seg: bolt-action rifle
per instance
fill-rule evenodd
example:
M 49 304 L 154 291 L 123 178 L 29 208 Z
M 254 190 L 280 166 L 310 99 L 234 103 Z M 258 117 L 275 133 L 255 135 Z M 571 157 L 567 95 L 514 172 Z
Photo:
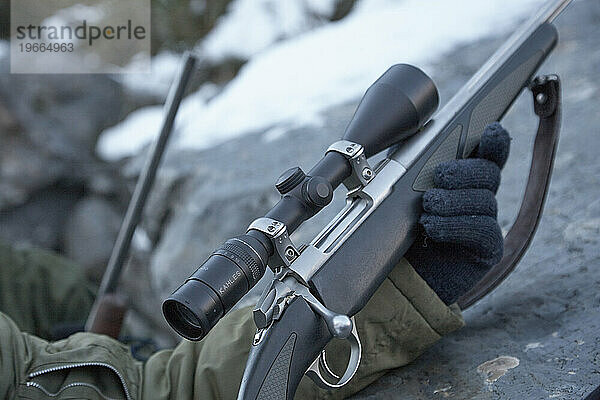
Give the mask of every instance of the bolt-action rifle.
M 299 167 L 283 172 L 276 185 L 282 199 L 264 216 L 254 221 L 245 234 L 228 240 L 182 285 L 163 304 L 163 312 L 170 325 L 182 336 L 191 340 L 201 340 L 210 330 L 264 274 L 267 266 L 274 272 L 274 278 L 259 300 L 253 315 L 257 328 L 238 397 L 242 400 L 269 399 L 292 399 L 304 373 L 324 388 L 337 388 L 348 382 L 356 372 L 361 359 L 361 346 L 353 316 L 362 309 L 414 241 L 421 208 L 422 193 L 433 186 L 434 169 L 441 162 L 469 156 L 479 143 L 481 133 L 487 124 L 501 119 L 524 88 L 531 89 L 539 123 L 525 195 L 515 222 L 505 238 L 505 255 L 474 288 L 459 299 L 458 304 L 463 310 L 491 291 L 510 273 L 527 249 L 541 215 L 552 168 L 560 124 L 560 87 L 557 75 L 533 77 L 557 43 L 557 30 L 551 23 L 570 1 L 561 0 L 549 3 L 533 18 L 516 32 L 439 112 L 434 113 L 438 105 L 438 92 L 432 80 L 416 67 L 403 64 L 392 66 L 366 92 L 341 140 L 332 144 L 318 163 L 306 175 Z M 342 184 L 349 190 L 345 207 L 308 245 L 298 246 L 291 241 L 290 233 L 330 203 L 334 189 Z M 350 345 L 350 358 L 345 372 L 339 378 L 326 365 L 324 347 L 334 338 L 347 339 Z M 369 157 L 388 149 L 387 158 L 371 167 Z

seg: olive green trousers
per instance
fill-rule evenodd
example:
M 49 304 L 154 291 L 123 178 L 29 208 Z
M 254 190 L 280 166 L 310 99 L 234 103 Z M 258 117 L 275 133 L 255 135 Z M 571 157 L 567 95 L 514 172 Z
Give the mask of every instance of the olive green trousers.
M 84 278 L 82 270 L 62 258 L 48 252 L 36 250 L 19 250 L 0 244 L 0 355 L 0 399 L 197 399 L 204 400 L 236 398 L 255 328 L 248 309 L 237 310 L 225 316 L 202 342 L 182 341 L 175 349 L 157 352 L 144 363 L 135 360 L 126 346 L 106 336 L 79 332 L 66 339 L 52 343 L 37 336 L 48 337 L 53 325 L 65 321 L 84 321 L 93 301 L 94 289 Z M 295 399 L 340 399 L 357 392 L 391 370 L 409 363 L 442 336 L 461 327 L 464 323 L 457 307 L 446 307 L 406 261 L 401 261 L 366 306 L 355 318 L 363 347 L 363 356 L 357 374 L 347 386 L 335 391 L 324 391 L 304 377 Z M 333 366 L 343 363 L 343 352 L 333 349 L 327 353 Z

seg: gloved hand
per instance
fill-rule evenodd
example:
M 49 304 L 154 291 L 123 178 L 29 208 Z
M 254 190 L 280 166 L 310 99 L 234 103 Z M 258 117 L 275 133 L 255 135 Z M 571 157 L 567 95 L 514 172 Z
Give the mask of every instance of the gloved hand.
M 423 193 L 423 208 L 424 212 L 420 218 L 420 231 L 416 241 L 404 256 L 419 274 L 447 305 L 453 303 L 471 288 L 503 257 L 503 236 L 497 221 L 497 205 L 495 197 L 500 181 L 500 174 L 509 154 L 510 136 L 499 123 L 492 123 L 485 128 L 478 149 L 474 151 L 473 158 L 443 162 L 436 168 L 434 180 L 435 188 Z

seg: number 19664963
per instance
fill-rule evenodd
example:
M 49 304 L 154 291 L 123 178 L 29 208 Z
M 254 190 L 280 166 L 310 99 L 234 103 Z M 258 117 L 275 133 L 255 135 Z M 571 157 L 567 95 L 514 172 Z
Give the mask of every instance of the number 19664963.
M 20 52 L 25 53 L 41 53 L 50 52 L 48 53 L 56 52 L 69 53 L 74 51 L 74 47 L 73 43 L 20 43 L 19 48 Z

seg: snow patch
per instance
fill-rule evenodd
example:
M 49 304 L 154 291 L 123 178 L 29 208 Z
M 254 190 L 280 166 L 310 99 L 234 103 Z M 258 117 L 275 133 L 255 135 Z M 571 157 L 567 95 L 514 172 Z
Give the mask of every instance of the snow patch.
M 90 23 L 96 23 L 106 16 L 106 10 L 101 6 L 90 6 L 82 4 L 75 4 L 71 6 L 61 9 L 54 15 L 44 20 L 41 25 L 49 25 L 58 26 L 79 24 L 84 20 Z M 52 25 L 57 24 L 59 25 Z
M 364 0 L 343 20 L 328 24 L 288 40 L 282 41 L 255 55 L 221 93 L 209 102 L 199 101 L 192 96 L 183 102 L 181 114 L 177 120 L 175 146 L 197 149 L 203 149 L 248 132 L 257 131 L 278 125 L 297 125 L 300 120 L 317 118 L 322 111 L 335 105 L 357 100 L 374 80 L 392 65 L 401 62 L 414 64 L 427 71 L 427 65 L 455 47 L 491 35 L 504 35 L 513 29 L 517 21 L 531 14 L 542 0 L 468 0 L 458 3 L 441 0 L 419 1 Z M 99 153 L 104 158 L 115 159 L 133 154 L 157 135 L 162 111 L 156 107 L 136 111 L 122 123 L 104 132 L 100 140 Z M 236 4 L 241 7 L 246 0 L 239 0 Z
M 152 242 L 147 232 L 143 228 L 137 227 L 134 232 L 132 240 L 132 244 L 136 250 L 148 252 L 152 251 Z
M 519 365 L 520 361 L 518 358 L 510 356 L 500 356 L 500 357 L 487 361 L 481 364 L 477 368 L 478 372 L 485 377 L 485 383 L 489 384 L 493 383 L 503 376 L 511 369 L 515 368 Z
M 81 21 L 85 21 L 89 24 L 95 24 L 101 21 L 106 15 L 106 10 L 100 6 L 90 6 L 82 4 L 77 4 L 58 10 L 55 14 L 43 20 L 40 25 L 43 26 L 52 26 L 56 27 L 65 26 L 69 26 L 72 28 L 81 24 Z M 62 43 L 76 43 L 75 39 L 66 36 L 59 39 L 54 39 L 55 42 Z
M 97 151 L 100 156 L 108 160 L 117 160 L 135 153 L 148 144 L 159 132 L 164 118 L 164 106 L 148 106 L 132 112 L 124 121 L 117 125 L 104 131 L 98 140 Z M 198 91 L 184 99 L 181 104 L 176 119 L 172 135 L 176 135 L 179 128 L 195 123 L 197 110 L 205 108 L 207 99 L 212 98 L 217 90 L 216 85 L 208 83 L 201 87 Z
M 334 13 L 336 0 L 236 0 L 230 4 L 228 12 L 220 19 L 215 27 L 206 37 L 200 45 L 201 53 L 208 59 L 216 63 L 228 58 L 248 59 L 276 42 L 289 38 L 328 22 L 326 18 Z
M 269 143 L 269 142 L 273 142 L 283 137 L 289 130 L 289 128 L 282 126 L 275 126 L 264 133 L 262 137 L 263 141 Z
M 524 352 L 526 352 L 530 350 L 539 348 L 543 348 L 544 346 L 542 343 L 538 342 L 534 342 L 532 343 L 528 343 L 525 347 Z
M 181 55 L 166 51 L 160 53 L 151 59 L 151 73 L 141 73 L 123 74 L 120 78 L 122 83 L 126 89 L 136 94 L 155 96 L 159 98 L 164 99 L 177 72 L 181 62 Z M 138 71 L 143 65 L 144 69 L 147 64 L 146 54 L 141 54 L 134 57 L 125 70 Z

